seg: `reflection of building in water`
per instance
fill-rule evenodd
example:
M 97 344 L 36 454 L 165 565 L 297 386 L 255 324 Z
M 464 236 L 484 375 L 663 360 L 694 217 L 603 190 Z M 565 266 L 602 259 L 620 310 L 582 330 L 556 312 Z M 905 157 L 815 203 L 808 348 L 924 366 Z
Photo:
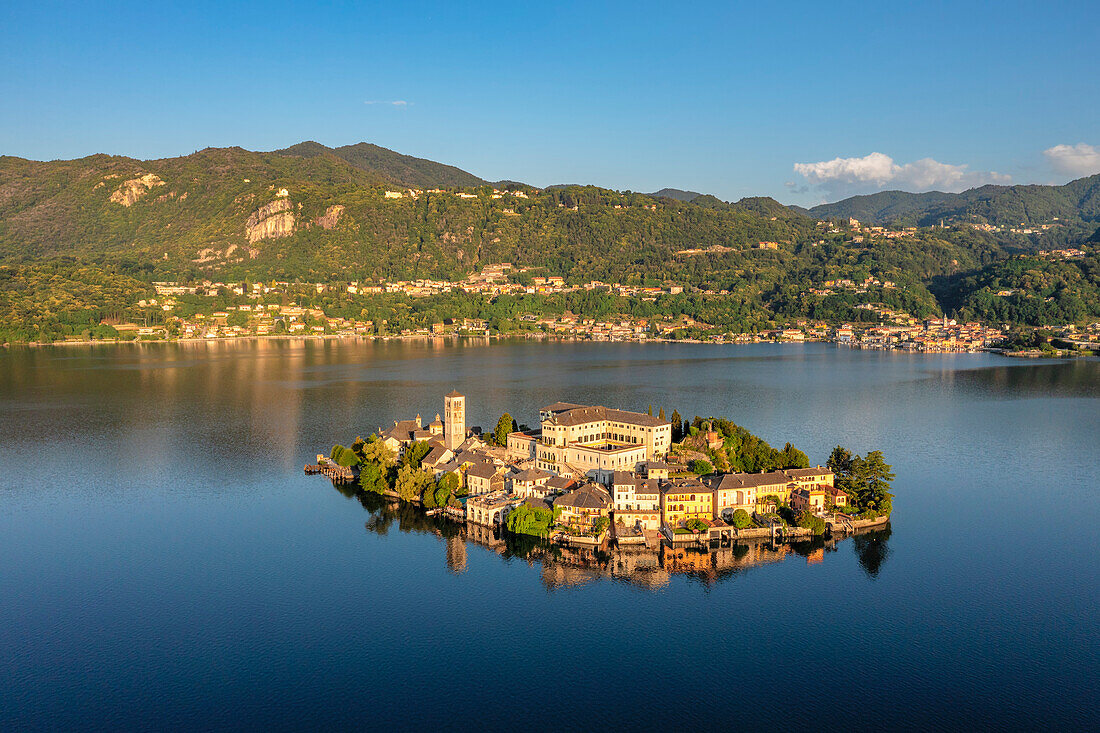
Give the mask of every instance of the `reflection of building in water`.
M 792 543 L 771 544 L 770 540 L 748 540 L 741 544 L 712 544 L 708 547 L 688 546 L 672 546 L 664 542 L 648 546 L 640 544 L 620 547 L 605 542 L 598 545 L 561 546 L 530 538 L 504 536 L 500 528 L 471 522 L 446 530 L 458 532 L 447 537 L 438 521 L 411 510 L 403 513 L 395 504 L 367 507 L 377 513 L 366 524 L 368 530 L 385 534 L 384 529 L 395 519 L 403 520 L 402 529 L 413 531 L 432 533 L 444 540 L 447 566 L 454 573 L 465 573 L 468 568 L 468 542 L 478 545 L 505 558 L 521 559 L 533 567 L 538 563 L 541 580 L 548 589 L 578 587 L 604 578 L 628 582 L 640 588 L 654 590 L 667 587 L 674 574 L 685 575 L 708 584 L 720 582 L 748 569 L 782 561 L 791 556 L 804 557 L 809 564 L 823 563 L 826 554 L 837 550 L 838 539 L 817 539 Z
M 560 588 L 577 587 L 599 579 L 603 576 L 598 569 L 574 566 L 558 562 L 543 562 L 541 570 L 541 577 L 544 584 L 549 588 Z
M 466 541 L 459 535 L 446 538 L 446 560 L 448 568 L 453 572 L 457 574 L 465 572 L 467 568 L 467 554 Z
M 498 529 L 491 526 L 486 526 L 468 522 L 466 525 L 466 539 L 491 550 L 499 554 L 503 554 L 506 550 L 506 543 L 501 537 Z
M 668 571 L 661 567 L 658 553 L 647 549 L 637 547 L 612 550 L 610 559 L 607 568 L 613 578 L 625 580 L 649 589 L 657 589 L 668 585 L 670 576 Z
M 714 565 L 711 552 L 705 550 L 685 547 L 673 547 L 661 544 L 661 564 L 668 573 L 680 573 L 696 575 L 713 575 Z

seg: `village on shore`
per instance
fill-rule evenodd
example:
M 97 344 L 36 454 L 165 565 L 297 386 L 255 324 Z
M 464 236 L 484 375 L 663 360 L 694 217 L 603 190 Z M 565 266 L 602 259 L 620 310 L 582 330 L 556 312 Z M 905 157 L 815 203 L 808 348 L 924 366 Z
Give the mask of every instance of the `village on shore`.
M 517 429 L 507 414 L 492 434 L 466 425 L 466 397 L 454 390 L 444 397 L 444 410 L 428 423 L 419 416 L 397 421 L 349 449 L 337 445 L 330 456 L 317 455 L 317 463 L 306 467 L 307 473 L 323 473 L 338 482 L 356 482 L 386 496 L 422 506 L 425 511 L 474 526 L 527 534 L 568 546 L 635 545 L 657 551 L 662 544 L 708 546 L 754 539 L 774 542 L 825 534 L 840 536 L 887 523 L 890 512 L 858 511 L 848 493 L 838 486 L 831 468 L 805 466 L 805 456 L 788 445 L 786 451 L 800 455 L 804 467 L 751 472 L 716 472 L 704 453 L 685 447 L 720 448 L 729 439 L 710 423 L 703 423 L 681 444 L 673 444 L 673 422 L 661 416 L 604 407 L 557 402 L 539 410 L 539 429 Z M 400 462 L 395 483 L 381 481 L 379 471 Z
M 113 328 L 126 340 L 206 340 L 281 336 L 392 339 L 521 335 L 604 342 L 674 341 L 735 344 L 774 342 L 830 342 L 854 347 L 936 353 L 974 352 L 996 348 L 1007 338 L 1005 330 L 975 322 L 961 323 L 949 318 L 920 318 L 879 305 L 863 304 L 854 307 L 867 312 L 869 322 L 832 324 L 822 320 L 800 319 L 787 327 L 766 329 L 750 333 L 716 332 L 713 326 L 685 315 L 674 316 L 593 318 L 572 313 L 519 315 L 514 332 L 495 332 L 487 320 L 474 318 L 446 318 L 418 328 L 395 328 L 385 322 L 326 314 L 324 309 L 295 303 L 295 292 L 321 294 L 337 289 L 358 298 L 393 294 L 414 299 L 458 291 L 489 296 L 524 294 L 549 295 L 582 291 L 604 291 L 616 297 L 656 301 L 659 296 L 683 293 L 685 287 L 669 282 L 658 288 L 592 281 L 581 285 L 567 285 L 562 277 L 533 277 L 525 285 L 508 279 L 512 264 L 492 265 L 457 282 L 425 280 L 336 283 L 247 283 L 206 281 L 190 286 L 172 282 L 155 283 L 157 297 L 137 303 L 139 307 L 156 309 L 164 313 L 162 324 L 114 323 Z M 892 288 L 895 284 L 871 277 L 859 282 L 842 279 L 825 281 L 810 292 L 819 296 L 847 290 L 859 295 L 871 288 Z M 208 313 L 179 311 L 179 296 L 229 297 L 244 301 Z M 1100 322 L 1080 335 L 1072 326 L 1057 330 L 1060 335 L 1100 344 Z M 722 291 L 699 290 L 706 298 L 730 296 Z

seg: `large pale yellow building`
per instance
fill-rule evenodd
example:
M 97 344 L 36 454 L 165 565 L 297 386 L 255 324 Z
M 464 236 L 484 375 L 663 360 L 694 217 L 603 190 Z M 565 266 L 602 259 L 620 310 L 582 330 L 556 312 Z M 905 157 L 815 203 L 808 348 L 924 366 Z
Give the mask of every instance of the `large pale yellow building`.
M 538 434 L 512 433 L 507 440 L 509 457 L 535 459 L 538 468 L 564 474 L 584 475 L 607 484 L 615 471 L 634 471 L 639 464 L 666 455 L 671 443 L 671 423 L 649 415 L 597 406 L 586 406 L 569 403 L 556 403 L 540 410 L 542 431 Z

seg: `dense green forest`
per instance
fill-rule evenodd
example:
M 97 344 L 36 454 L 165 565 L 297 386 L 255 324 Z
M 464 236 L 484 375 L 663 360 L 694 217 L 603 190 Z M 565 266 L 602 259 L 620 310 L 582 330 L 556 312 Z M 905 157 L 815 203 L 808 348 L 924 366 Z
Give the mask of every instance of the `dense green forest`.
M 757 330 L 804 318 L 843 322 L 867 318 L 857 305 L 871 303 L 921 316 L 949 313 L 965 318 L 1028 325 L 1079 322 L 1100 317 L 1100 285 L 1097 281 L 1098 176 L 1057 187 L 985 187 L 961 194 L 878 194 L 877 206 L 905 210 L 909 219 L 930 215 L 928 206 L 966 203 L 966 217 L 981 211 L 987 221 L 1013 220 L 1024 207 L 1028 222 L 1059 215 L 1057 226 L 1032 234 L 980 231 L 962 222 L 892 238 L 818 220 L 766 197 L 727 203 L 710 196 L 667 190 L 651 195 L 586 186 L 564 186 L 541 190 L 515 183 L 492 185 L 456 168 L 362 144 L 332 149 L 311 142 L 261 154 L 237 148 L 208 149 L 180 158 L 145 161 L 101 154 L 74 161 L 39 162 L 0 156 L 0 327 L 9 339 L 23 340 L 33 333 L 78 334 L 110 317 L 134 318 L 135 303 L 151 295 L 151 281 L 238 281 L 343 282 L 388 279 L 459 279 L 491 263 L 510 262 L 530 275 L 560 275 L 573 285 L 595 280 L 645 286 L 680 285 L 686 292 L 650 300 L 581 294 L 497 298 L 450 294 L 413 302 L 393 297 L 340 299 L 316 305 L 334 314 L 371 317 L 386 313 L 391 324 L 441 317 L 478 317 L 504 325 L 525 314 L 573 312 L 584 316 L 681 314 L 734 332 Z M 821 283 L 842 278 L 862 282 L 871 277 L 897 286 L 824 292 Z M 1037 249 L 1076 246 L 1086 254 L 1074 260 L 1037 259 Z M 923 215 L 903 202 L 917 195 Z

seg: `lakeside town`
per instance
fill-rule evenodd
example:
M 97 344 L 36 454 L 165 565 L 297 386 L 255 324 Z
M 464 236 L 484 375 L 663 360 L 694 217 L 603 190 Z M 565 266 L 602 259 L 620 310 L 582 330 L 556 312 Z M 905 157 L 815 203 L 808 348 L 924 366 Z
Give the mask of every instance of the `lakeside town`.
M 307 474 L 321 474 L 356 493 L 409 507 L 464 527 L 467 535 L 491 546 L 504 535 L 533 537 L 549 546 L 661 554 L 669 564 L 681 560 L 696 571 L 712 560 L 671 550 L 689 548 L 706 553 L 748 542 L 778 544 L 824 537 L 835 539 L 886 526 L 891 513 L 890 468 L 877 451 L 858 457 L 837 446 L 826 465 L 810 466 L 807 457 L 789 443 L 780 451 L 725 419 L 683 421 L 676 411 L 668 420 L 661 409 L 659 415 L 558 401 L 539 410 L 537 429 L 522 425 L 505 413 L 491 432 L 467 424 L 466 396 L 454 390 L 443 398 L 443 411 L 427 421 L 421 415 L 396 421 L 347 447 L 339 445 L 304 468 Z M 750 464 L 758 470 L 735 470 Z
M 418 327 L 397 327 L 385 320 L 333 315 L 322 308 L 304 304 L 302 294 L 320 295 L 330 293 L 359 298 L 395 296 L 415 299 L 460 292 L 494 298 L 504 295 L 546 295 L 598 291 L 619 298 L 656 302 L 659 297 L 682 294 L 686 288 L 673 283 L 650 287 L 591 281 L 582 285 L 567 285 L 562 277 L 525 277 L 518 283 L 510 263 L 493 265 L 458 282 L 428 280 L 333 283 L 292 283 L 284 281 L 265 283 L 206 281 L 188 285 L 172 282 L 155 282 L 156 296 L 137 302 L 139 308 L 160 314 L 155 324 L 112 320 L 103 324 L 112 336 L 98 338 L 95 343 L 115 341 L 214 340 L 266 337 L 393 339 L 520 336 L 603 342 L 651 342 L 670 341 L 725 344 L 826 342 L 861 348 L 933 353 L 966 353 L 1001 350 L 1010 334 L 1007 329 L 943 317 L 921 318 L 878 304 L 861 303 L 853 307 L 867 314 L 860 322 L 830 323 L 823 320 L 799 319 L 785 326 L 735 334 L 686 315 L 587 317 L 570 312 L 542 315 L 526 313 L 517 316 L 505 331 L 483 318 L 443 318 Z M 1082 351 L 1100 351 L 1100 325 L 1099 321 L 1080 329 L 1072 325 L 1046 328 L 1051 335 Z M 891 289 L 894 283 L 869 277 L 859 281 L 844 279 L 827 280 L 808 292 L 823 297 L 839 292 L 866 293 L 870 288 Z M 727 292 L 693 289 L 706 298 L 732 297 Z M 208 309 L 195 305 L 196 298 L 219 304 Z M 67 342 L 88 343 L 86 337 L 74 336 Z

